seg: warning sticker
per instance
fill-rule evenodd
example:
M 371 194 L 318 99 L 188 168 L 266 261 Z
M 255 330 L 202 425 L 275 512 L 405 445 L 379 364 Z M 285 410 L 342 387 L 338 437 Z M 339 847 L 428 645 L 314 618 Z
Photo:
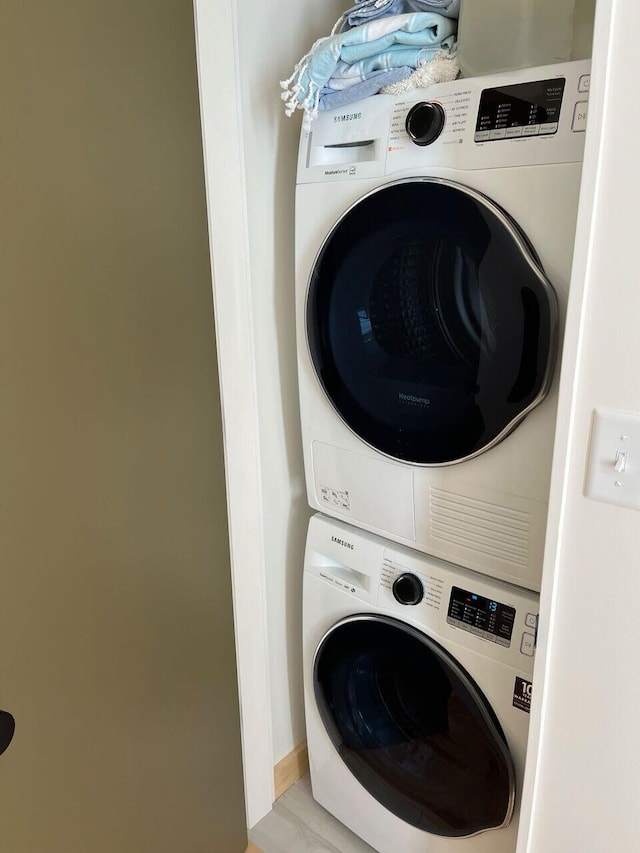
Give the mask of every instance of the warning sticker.
M 513 706 L 530 714 L 530 712 L 532 689 L 532 682 L 528 681 L 516 676 L 515 681 L 513 697 Z

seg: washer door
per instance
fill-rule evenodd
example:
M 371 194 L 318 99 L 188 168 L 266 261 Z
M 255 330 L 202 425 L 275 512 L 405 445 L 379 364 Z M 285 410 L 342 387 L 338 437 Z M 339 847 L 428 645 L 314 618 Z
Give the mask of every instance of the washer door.
M 410 626 L 388 617 L 360 615 L 341 620 L 323 639 L 317 651 L 314 666 L 315 697 L 324 725 L 337 751 L 355 777 L 376 800 L 401 819 L 429 833 L 447 837 L 464 837 L 509 825 L 515 802 L 514 768 L 502 729 L 482 692 L 467 673 L 441 646 Z
M 428 466 L 450 464 L 478 455 L 505 437 L 548 392 L 553 372 L 557 335 L 557 300 L 535 254 L 519 227 L 503 210 L 481 194 L 449 181 L 423 178 L 397 182 L 373 192 L 354 205 L 334 227 L 318 254 L 309 282 L 306 319 L 310 357 L 326 395 L 347 426 L 372 447 L 394 458 Z

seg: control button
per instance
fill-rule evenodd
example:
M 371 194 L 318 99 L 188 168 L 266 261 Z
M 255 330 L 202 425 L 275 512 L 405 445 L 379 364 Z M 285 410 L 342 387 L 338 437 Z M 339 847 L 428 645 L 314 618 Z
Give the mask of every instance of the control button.
M 417 605 L 422 601 L 424 594 L 423 584 L 416 575 L 409 573 L 403 573 L 397 577 L 392 586 L 392 591 L 395 598 L 399 603 L 406 605 Z
M 496 638 L 496 643 L 501 646 L 508 648 L 510 647 L 510 641 L 505 638 L 499 637 Z
M 494 129 L 490 131 L 490 139 L 493 140 L 504 139 L 506 136 L 506 128 L 497 128 L 499 129 Z
M 525 632 L 522 636 L 521 646 L 520 650 L 522 654 L 529 656 L 534 656 L 535 646 L 535 639 L 534 635 Z
M 527 613 L 525 619 L 525 624 L 527 627 L 535 629 L 537 626 L 537 618 L 538 620 L 537 614 Z
M 425 146 L 432 144 L 440 135 L 444 127 L 446 114 L 443 107 L 438 102 L 419 102 L 410 109 L 406 118 L 405 125 L 407 133 L 416 145 Z
M 483 634 L 485 640 L 496 643 L 496 636 L 488 631 L 484 631 Z
M 487 131 L 477 131 L 474 136 L 474 142 L 482 142 L 489 141 L 490 137 L 490 131 L 486 130 Z
M 506 129 L 505 138 L 515 138 L 523 136 L 523 126 L 516 126 L 512 127 Z
M 578 86 L 578 93 L 585 93 L 589 92 L 590 88 L 590 74 L 580 75 Z
M 537 136 L 540 131 L 540 124 L 535 124 L 533 125 L 528 125 L 524 127 L 524 132 L 523 134 L 525 137 L 530 136 Z
M 475 635 L 478 636 L 482 637 L 484 633 L 485 632 L 481 629 L 474 626 L 470 626 L 470 632 Z
M 555 134 L 558 129 L 558 122 L 554 123 L 549 123 L 540 125 L 539 135 L 548 135 Z
M 587 121 L 588 105 L 588 101 L 582 101 L 575 104 L 572 125 L 572 130 L 575 132 L 582 132 L 586 131 Z

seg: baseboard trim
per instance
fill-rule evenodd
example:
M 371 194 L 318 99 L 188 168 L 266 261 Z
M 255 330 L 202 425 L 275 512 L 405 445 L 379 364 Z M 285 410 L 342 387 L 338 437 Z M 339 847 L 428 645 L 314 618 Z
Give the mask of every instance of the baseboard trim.
M 306 741 L 303 741 L 274 766 L 274 781 L 275 795 L 276 799 L 280 797 L 297 781 L 309 770 L 309 764 L 307 746 Z

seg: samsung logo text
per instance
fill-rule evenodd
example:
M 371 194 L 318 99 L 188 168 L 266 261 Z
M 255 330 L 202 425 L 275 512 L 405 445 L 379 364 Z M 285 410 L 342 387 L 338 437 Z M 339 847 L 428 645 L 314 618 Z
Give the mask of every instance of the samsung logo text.
M 354 550 L 354 545 L 346 541 L 336 537 L 337 536 L 332 536 L 331 541 L 342 546 L 351 550 Z

